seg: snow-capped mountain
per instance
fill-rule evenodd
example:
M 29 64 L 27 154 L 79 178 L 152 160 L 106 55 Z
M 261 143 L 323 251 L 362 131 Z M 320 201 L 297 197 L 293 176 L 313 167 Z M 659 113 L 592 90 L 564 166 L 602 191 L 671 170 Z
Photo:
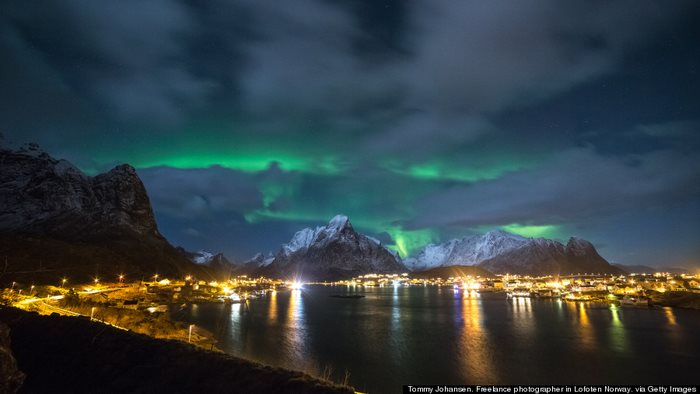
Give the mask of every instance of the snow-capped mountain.
M 573 237 L 564 245 L 556 241 L 541 238 L 528 240 L 525 244 L 482 262 L 479 266 L 491 272 L 498 274 L 504 274 L 508 273 L 528 275 L 574 274 L 578 273 L 605 274 L 619 274 L 624 272 L 620 269 L 611 265 L 602 257 L 598 253 L 591 243 L 582 239 Z
M 493 273 L 533 274 L 584 273 L 619 273 L 618 269 L 612 266 L 599 255 L 591 243 L 583 239 L 572 237 L 566 246 L 557 241 L 543 238 L 527 238 L 500 230 L 495 230 L 482 235 L 471 236 L 460 239 L 454 239 L 441 244 L 430 244 L 423 248 L 415 257 L 405 260 L 406 267 L 416 271 L 459 265 L 477 265 Z
M 424 247 L 415 257 L 405 260 L 406 266 L 412 270 L 423 270 L 452 265 L 474 265 L 527 243 L 529 239 L 500 230 L 494 230 L 482 235 L 467 236 L 461 239 L 455 239 L 439 244 L 430 244 Z
M 181 247 L 176 248 L 182 252 L 189 260 L 199 265 L 210 266 L 220 264 L 233 265 L 235 264 L 227 259 L 223 253 L 215 253 L 205 250 L 200 250 L 193 252 L 188 251 Z
M 193 261 L 198 264 L 206 264 L 212 261 L 215 255 L 214 253 L 204 250 L 200 250 L 196 252 L 194 252 Z
M 274 261 L 275 256 L 271 252 L 266 256 L 262 253 L 258 253 L 249 260 L 243 263 L 244 265 L 257 268 L 266 266 L 270 264 Z
M 196 274 L 201 271 L 177 251 L 159 232 L 146 190 L 134 168 L 126 164 L 120 165 L 105 173 L 90 177 L 67 161 L 54 159 L 35 144 L 29 144 L 17 150 L 0 147 L 0 245 L 10 265 L 8 271 L 28 272 L 34 270 L 46 273 L 47 278 L 55 282 L 56 275 L 68 274 L 75 281 L 89 278 L 97 274 L 107 276 L 123 273 L 133 277 L 151 276 L 155 273 L 174 276 L 183 273 Z M 32 273 L 31 281 L 42 281 L 42 274 Z M 71 267 L 69 271 L 64 271 L 63 267 Z M 19 281 L 27 278 L 17 277 Z
M 292 278 L 298 277 L 304 280 L 325 280 L 346 279 L 356 275 L 360 275 L 368 273 L 400 273 L 406 270 L 401 261 L 396 255 L 388 250 L 377 240 L 356 232 L 353 228 L 347 216 L 337 215 L 325 226 L 319 226 L 314 229 L 308 228 L 298 231 L 288 243 L 284 244 L 271 262 L 263 267 L 263 271 L 270 275 Z

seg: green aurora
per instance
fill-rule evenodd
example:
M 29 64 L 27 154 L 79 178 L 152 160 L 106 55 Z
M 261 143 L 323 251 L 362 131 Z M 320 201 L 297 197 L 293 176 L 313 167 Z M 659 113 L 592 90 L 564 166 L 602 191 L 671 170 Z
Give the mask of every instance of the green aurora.
M 265 135 L 241 140 L 222 136 L 220 129 L 200 133 L 203 137 L 199 140 L 183 138 L 177 133 L 157 144 L 128 145 L 130 149 L 103 145 L 94 149 L 102 152 L 97 160 L 80 167 L 89 173 L 96 173 L 113 163 L 120 161 L 128 162 L 138 169 L 165 167 L 180 169 L 203 169 L 217 166 L 246 174 L 252 179 L 262 197 L 262 207 L 244 212 L 243 216 L 248 223 L 302 222 L 312 226 L 323 224 L 338 213 L 347 214 L 357 229 L 370 235 L 387 234 L 393 242 L 386 244 L 405 258 L 429 243 L 486 231 L 497 228 L 528 237 L 560 237 L 560 227 L 553 225 L 496 224 L 488 227 L 450 229 L 434 228 L 406 229 L 399 223 L 414 216 L 416 201 L 436 188 L 494 180 L 515 172 L 537 168 L 542 159 L 533 152 L 527 156 L 505 147 L 501 149 L 479 150 L 470 155 L 446 153 L 427 160 L 408 161 L 400 156 L 369 160 L 347 154 L 354 149 L 328 149 L 329 142 L 302 144 L 304 133 L 291 133 L 272 142 Z M 268 174 L 274 167 L 281 176 L 269 178 Z M 358 171 L 367 171 L 368 175 L 360 177 L 358 182 Z

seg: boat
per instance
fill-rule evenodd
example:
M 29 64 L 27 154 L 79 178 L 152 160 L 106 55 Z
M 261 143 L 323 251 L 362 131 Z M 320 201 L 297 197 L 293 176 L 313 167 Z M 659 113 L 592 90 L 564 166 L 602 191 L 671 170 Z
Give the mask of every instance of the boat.
M 535 290 L 531 292 L 531 296 L 534 298 L 545 299 L 560 298 L 560 294 L 559 293 L 549 289 L 543 289 L 545 290 L 539 289 L 541 290 Z
M 620 306 L 637 307 L 651 307 L 651 301 L 649 298 L 642 296 L 635 296 L 625 295 L 620 301 Z
M 530 298 L 531 294 L 529 290 L 525 288 L 516 288 L 511 291 L 507 292 L 508 297 L 514 298 L 515 297 Z
M 337 294 L 333 295 L 329 295 L 331 296 L 329 297 L 338 298 L 357 299 L 366 297 L 364 296 L 366 295 L 343 295 Z

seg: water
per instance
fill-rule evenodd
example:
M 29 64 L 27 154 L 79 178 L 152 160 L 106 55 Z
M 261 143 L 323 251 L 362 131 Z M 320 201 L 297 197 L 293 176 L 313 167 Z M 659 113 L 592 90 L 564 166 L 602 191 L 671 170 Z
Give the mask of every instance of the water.
M 272 365 L 318 373 L 330 367 L 336 380 L 342 380 L 346 370 L 350 372 L 350 383 L 361 391 L 373 393 L 401 392 L 401 384 L 663 384 L 698 383 L 698 367 L 700 360 L 700 311 L 669 309 L 599 308 L 556 300 L 507 299 L 503 293 L 465 294 L 449 288 L 428 287 L 366 288 L 308 286 L 300 291 L 280 291 L 242 305 L 205 304 L 193 305 L 181 311 L 173 311 L 174 318 L 208 329 L 216 334 L 221 349 L 233 355 Z M 330 294 L 366 294 L 362 299 L 331 298 Z

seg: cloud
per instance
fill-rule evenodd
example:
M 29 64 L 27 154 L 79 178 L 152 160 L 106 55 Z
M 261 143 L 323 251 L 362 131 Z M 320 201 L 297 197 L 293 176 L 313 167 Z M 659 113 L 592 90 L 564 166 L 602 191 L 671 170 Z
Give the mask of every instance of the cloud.
M 188 228 L 187 228 L 182 232 L 185 234 L 192 237 L 201 237 L 202 235 L 200 231 L 194 228 L 190 227 Z
M 614 2 L 584 2 L 524 1 L 460 2 L 439 0 L 417 4 L 413 12 L 415 31 L 412 48 L 414 60 L 406 65 L 405 72 L 414 86 L 412 100 L 418 106 L 432 106 L 443 111 L 471 112 L 494 111 L 514 106 L 526 105 L 544 99 L 613 70 L 626 52 L 645 44 L 648 37 L 673 20 L 687 3 L 668 8 L 658 4 L 626 1 Z
M 383 153 L 430 154 L 474 143 L 479 137 L 496 131 L 489 118 L 498 111 L 533 104 L 615 70 L 624 55 L 645 44 L 649 37 L 668 24 L 690 3 L 680 2 L 672 6 L 633 2 L 564 2 L 555 1 L 487 2 L 432 1 L 397 4 L 389 17 L 383 6 L 353 7 L 338 1 L 302 0 L 291 6 L 244 0 L 203 4 L 166 0 L 97 3 L 85 0 L 49 1 L 31 8 L 18 1 L 4 7 L 0 24 L 17 33 L 26 48 L 32 48 L 72 91 L 90 103 L 97 116 L 107 114 L 114 120 L 135 125 L 130 133 L 172 128 L 197 118 L 222 117 L 225 124 L 235 119 L 233 131 L 224 127 L 219 134 L 247 132 L 311 136 L 335 149 L 338 138 L 347 138 L 359 155 L 375 158 Z M 61 101 L 60 93 L 52 92 L 54 101 Z
M 8 22 L 22 35 L 26 46 L 36 48 L 76 91 L 97 100 L 118 117 L 129 119 L 149 120 L 169 124 L 182 118 L 203 104 L 211 87 L 211 81 L 190 71 L 186 49 L 186 37 L 194 33 L 197 27 L 187 7 L 174 0 L 156 0 L 145 3 L 133 0 L 121 1 L 117 3 L 98 3 L 84 0 L 44 1 L 40 7 L 29 7 L 14 3 L 6 8 Z
M 470 185 L 461 185 L 437 192 L 421 200 L 416 210 L 419 214 L 407 223 L 408 228 L 417 228 L 437 226 L 457 226 L 470 227 L 516 223 L 537 225 L 567 223 L 631 211 L 638 213 L 652 207 L 677 204 L 700 197 L 700 164 L 696 155 L 680 155 L 672 151 L 662 151 L 624 157 L 608 157 L 599 155 L 589 148 L 580 148 L 562 151 L 538 169 L 509 174 L 495 180 L 478 182 Z
M 139 174 L 147 189 L 153 205 L 158 213 L 185 219 L 208 220 L 219 215 L 241 216 L 245 212 L 262 207 L 262 196 L 258 189 L 252 176 L 241 172 L 214 166 L 206 169 L 179 169 L 167 167 L 158 167 L 139 170 Z
M 697 139 L 700 135 L 700 121 L 694 121 L 685 120 L 681 121 L 675 121 L 660 123 L 639 125 L 636 130 L 637 131 L 647 136 L 661 138 L 684 139 L 684 140 Z

